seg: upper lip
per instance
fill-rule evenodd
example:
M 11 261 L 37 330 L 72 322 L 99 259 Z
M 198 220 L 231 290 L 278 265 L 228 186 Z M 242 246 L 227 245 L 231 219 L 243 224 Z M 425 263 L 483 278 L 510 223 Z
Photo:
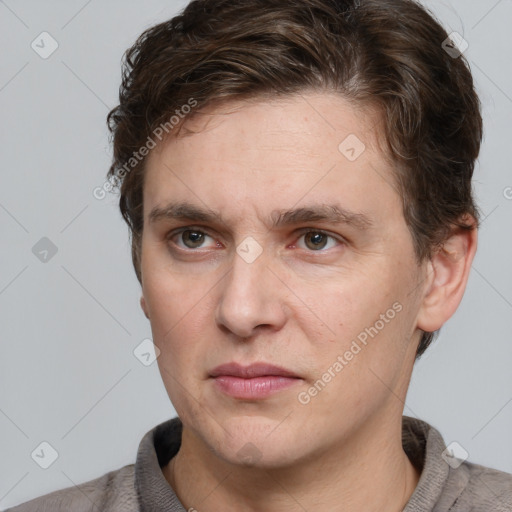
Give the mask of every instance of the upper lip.
M 227 376 L 231 376 L 243 378 L 251 378 L 263 376 L 278 376 L 299 378 L 296 374 L 284 368 L 263 362 L 259 362 L 244 366 L 234 362 L 229 362 L 231 363 L 222 364 L 213 369 L 210 373 L 210 377 Z

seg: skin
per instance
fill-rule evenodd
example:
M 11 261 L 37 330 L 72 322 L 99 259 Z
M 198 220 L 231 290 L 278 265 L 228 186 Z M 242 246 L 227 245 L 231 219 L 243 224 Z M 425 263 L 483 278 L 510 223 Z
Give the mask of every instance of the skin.
M 331 93 L 310 91 L 280 99 L 234 102 L 204 110 L 186 121 L 188 135 L 169 138 L 148 155 L 144 188 L 144 225 L 142 243 L 142 307 L 151 324 L 154 343 L 161 351 L 158 362 L 164 385 L 184 427 L 180 451 L 162 471 L 184 505 L 201 511 L 401 511 L 416 487 L 420 474 L 404 453 L 401 442 L 402 413 L 421 330 L 436 330 L 452 315 L 461 300 L 476 245 L 476 231 L 454 233 L 432 259 L 419 264 L 393 179 L 392 166 L 378 143 L 379 119 Z M 292 386 L 262 400 L 240 400 L 218 391 L 208 374 L 215 366 L 232 361 L 245 365 L 262 360 L 294 371 L 299 377 Z M 312 221 L 272 229 L 268 221 L 273 210 L 334 203 L 370 218 L 370 227 Z M 306 405 L 297 400 L 350 348 L 352 341 L 398 302 L 402 308 Z M 206 223 L 182 219 L 162 219 L 149 223 L 149 212 L 170 202 L 184 201 L 222 213 L 222 222 Z M 337 147 L 351 133 L 365 143 L 365 151 L 354 161 L 348 160 Z M 250 235 L 264 251 L 250 264 L 235 251 Z M 198 243 L 177 229 L 187 228 L 205 235 Z M 318 247 L 312 241 L 319 228 L 329 234 Z

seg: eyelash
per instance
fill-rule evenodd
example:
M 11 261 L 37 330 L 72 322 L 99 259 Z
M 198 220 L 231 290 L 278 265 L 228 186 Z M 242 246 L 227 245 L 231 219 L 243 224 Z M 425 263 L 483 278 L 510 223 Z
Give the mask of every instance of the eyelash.
M 215 238 L 203 229 L 198 227 L 192 226 L 186 226 L 177 230 L 170 231 L 166 236 L 166 240 L 170 241 L 174 244 L 171 239 L 187 231 L 191 231 L 198 232 L 202 234 L 206 235 L 215 240 Z M 297 234 L 299 238 L 309 233 L 316 233 L 324 235 L 336 241 L 340 244 L 346 244 L 347 242 L 343 239 L 328 232 L 321 229 L 304 228 L 299 230 Z M 194 249 L 190 248 L 184 249 L 178 246 L 178 250 L 189 252 L 199 252 L 201 248 Z M 329 251 L 320 249 L 316 251 L 304 249 L 308 252 L 313 253 L 321 253 Z

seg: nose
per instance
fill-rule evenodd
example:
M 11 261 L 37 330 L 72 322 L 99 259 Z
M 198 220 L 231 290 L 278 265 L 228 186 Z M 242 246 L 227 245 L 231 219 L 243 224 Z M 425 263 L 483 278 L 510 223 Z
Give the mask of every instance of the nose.
M 268 262 L 264 254 L 260 255 L 255 261 L 247 262 L 237 252 L 233 258 L 232 266 L 221 282 L 222 290 L 216 310 L 216 320 L 218 325 L 240 338 L 249 338 L 255 335 L 260 329 L 278 330 L 283 326 L 286 320 L 286 315 L 283 307 L 285 298 L 281 295 L 285 292 L 285 287 L 268 266 Z

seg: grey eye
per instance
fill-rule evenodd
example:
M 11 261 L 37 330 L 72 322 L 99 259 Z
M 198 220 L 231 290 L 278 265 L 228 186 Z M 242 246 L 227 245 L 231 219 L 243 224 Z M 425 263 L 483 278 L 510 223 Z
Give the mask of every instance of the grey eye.
M 301 235 L 300 239 L 304 238 L 306 248 L 315 252 L 319 252 L 327 246 L 330 239 L 332 244 L 329 248 L 336 245 L 337 241 L 333 236 L 327 234 L 320 231 L 310 231 Z
M 199 231 L 193 230 L 186 230 L 180 233 L 180 237 L 185 246 L 189 248 L 197 248 L 204 242 L 205 234 Z

